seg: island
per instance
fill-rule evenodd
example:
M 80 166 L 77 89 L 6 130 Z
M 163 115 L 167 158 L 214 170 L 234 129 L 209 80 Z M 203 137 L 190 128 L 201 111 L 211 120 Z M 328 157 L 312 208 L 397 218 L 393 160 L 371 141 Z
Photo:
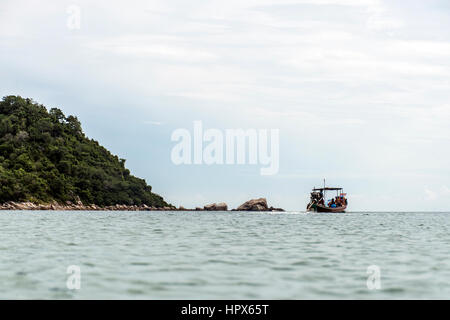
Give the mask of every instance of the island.
M 216 203 L 193 209 L 178 208 L 168 203 L 159 195 L 153 192 L 151 186 L 143 179 L 133 176 L 125 166 L 125 160 L 114 155 L 95 140 L 88 138 L 84 133 L 77 117 L 72 115 L 66 116 L 59 108 L 47 108 L 31 99 L 12 95 L 3 98 L 0 102 L 0 210 L 141 210 L 228 211 L 228 206 L 224 203 Z M 234 211 L 284 211 L 279 208 L 268 207 L 265 198 L 249 200 Z

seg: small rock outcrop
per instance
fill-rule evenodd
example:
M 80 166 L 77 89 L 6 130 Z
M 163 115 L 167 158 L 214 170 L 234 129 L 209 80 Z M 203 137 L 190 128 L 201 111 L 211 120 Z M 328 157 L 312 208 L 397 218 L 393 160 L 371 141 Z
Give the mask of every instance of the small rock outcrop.
M 204 210 L 209 211 L 227 211 L 228 207 L 226 203 L 215 203 L 207 205 L 204 206 Z
M 222 202 L 223 203 L 220 203 L 216 204 L 216 210 L 219 211 L 227 211 L 228 209 L 228 208 L 227 204 Z
M 266 198 L 260 198 L 258 199 L 254 199 L 247 201 L 241 205 L 235 210 L 239 211 L 267 211 L 268 207 Z
M 237 211 L 284 211 L 284 210 L 280 208 L 268 207 L 266 198 L 260 198 L 258 199 L 253 199 L 246 202 L 241 205 L 236 209 L 233 210 Z

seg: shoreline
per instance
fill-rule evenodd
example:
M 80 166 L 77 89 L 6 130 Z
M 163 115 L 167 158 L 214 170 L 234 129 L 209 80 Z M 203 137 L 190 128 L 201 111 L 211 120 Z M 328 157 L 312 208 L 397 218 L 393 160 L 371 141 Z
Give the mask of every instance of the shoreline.
M 102 206 L 94 204 L 86 205 L 80 202 L 76 203 L 77 204 L 71 203 L 61 204 L 56 202 L 39 204 L 30 202 L 16 202 L 10 201 L 5 203 L 0 204 L 0 210 L 31 210 L 38 211 L 42 210 L 55 211 L 174 211 L 179 210 L 175 207 L 155 207 L 144 205 L 136 206 L 138 205 L 129 205 L 119 204 L 108 206 Z
M 118 204 L 107 206 L 102 206 L 94 204 L 87 205 L 79 201 L 75 203 L 68 201 L 64 204 L 59 203 L 55 201 L 48 203 L 18 202 L 10 201 L 0 204 L 0 211 L 11 210 L 22 210 L 39 211 L 43 210 L 50 211 L 228 211 L 258 211 L 281 212 L 286 211 L 280 208 L 268 207 L 265 197 L 259 199 L 253 199 L 246 202 L 237 208 L 235 209 L 228 210 L 228 206 L 224 203 L 215 203 L 206 205 L 203 207 L 197 207 L 194 209 L 189 209 L 182 206 L 177 207 L 173 206 L 156 207 L 145 205 L 132 205 Z

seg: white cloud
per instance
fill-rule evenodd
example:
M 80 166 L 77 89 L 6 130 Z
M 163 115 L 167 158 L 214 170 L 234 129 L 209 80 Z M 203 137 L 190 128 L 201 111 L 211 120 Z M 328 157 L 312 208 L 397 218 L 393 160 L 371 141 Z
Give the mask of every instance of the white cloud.
M 128 36 L 121 36 L 110 39 L 102 40 L 86 44 L 90 50 L 98 50 L 107 55 L 110 54 L 116 54 L 125 56 L 127 58 L 161 58 L 167 61 L 173 60 L 179 62 L 203 62 L 216 60 L 217 56 L 205 50 L 199 50 L 185 45 L 179 44 L 176 37 L 156 37 L 144 35 L 132 35 Z
M 158 126 L 163 124 L 163 123 L 159 121 L 145 120 L 144 123 L 147 124 L 156 125 Z
M 424 189 L 425 195 L 425 199 L 428 201 L 434 201 L 440 199 L 448 199 L 448 198 L 450 195 L 450 188 L 447 187 L 447 186 L 443 186 L 437 190 L 432 190 L 428 188 L 426 188 Z

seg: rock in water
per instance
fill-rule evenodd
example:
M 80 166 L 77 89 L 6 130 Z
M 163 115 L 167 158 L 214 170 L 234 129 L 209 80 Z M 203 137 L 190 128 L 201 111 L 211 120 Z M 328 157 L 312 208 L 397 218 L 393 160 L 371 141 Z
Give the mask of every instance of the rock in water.
M 226 203 L 215 203 L 207 205 L 204 206 L 204 210 L 209 211 L 227 211 L 228 208 Z
M 265 198 L 260 198 L 258 199 L 253 199 L 246 202 L 240 206 L 236 209 L 232 209 L 235 211 L 284 211 L 284 210 L 280 208 L 268 207 L 267 202 Z
M 217 204 L 216 205 L 215 210 L 218 211 L 227 211 L 228 207 L 226 203 L 219 203 Z
M 236 210 L 239 211 L 267 211 L 268 209 L 268 207 L 267 202 L 265 198 L 260 198 L 258 199 L 254 199 L 250 200 L 239 206 Z
M 271 206 L 268 210 L 269 211 L 273 211 L 284 212 L 285 210 L 281 208 L 275 208 Z
M 212 204 L 206 205 L 204 206 L 204 210 L 209 211 L 213 211 L 214 209 L 216 204 L 214 203 Z

